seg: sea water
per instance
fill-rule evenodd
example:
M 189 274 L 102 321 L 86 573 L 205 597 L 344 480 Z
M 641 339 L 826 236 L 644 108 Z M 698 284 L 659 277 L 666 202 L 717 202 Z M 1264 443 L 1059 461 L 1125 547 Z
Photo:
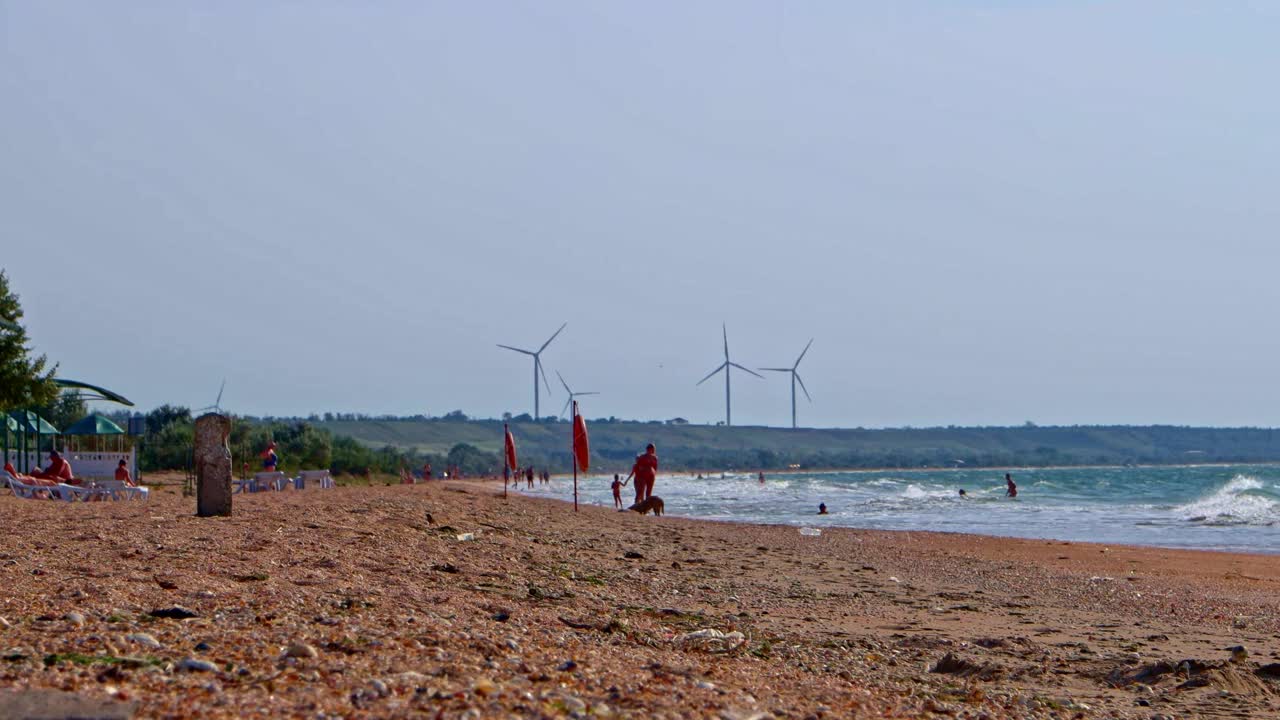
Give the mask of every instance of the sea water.
M 755 474 L 715 473 L 700 479 L 683 474 L 660 475 L 654 487 L 670 515 L 726 521 L 784 524 L 816 528 L 839 527 L 957 532 L 999 536 L 1270 553 L 1280 552 L 1280 466 L 1253 465 L 1245 466 L 1209 466 L 1010 469 L 1019 490 L 1017 498 L 1005 498 L 1004 470 L 903 470 L 770 473 L 762 486 Z M 611 506 L 610 477 L 594 476 L 580 479 L 580 498 L 591 504 Z M 564 497 L 572 487 L 568 481 L 556 481 L 545 491 Z M 816 515 L 819 503 L 826 503 L 829 515 Z M 630 503 L 630 487 L 624 489 L 624 500 Z

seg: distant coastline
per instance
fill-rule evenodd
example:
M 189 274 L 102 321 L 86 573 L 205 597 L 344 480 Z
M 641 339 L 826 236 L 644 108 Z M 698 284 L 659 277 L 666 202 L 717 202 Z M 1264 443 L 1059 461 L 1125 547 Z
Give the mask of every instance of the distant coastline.
M 1044 426 L 851 429 L 795 429 L 748 426 L 733 427 L 604 419 L 589 422 L 593 452 L 601 469 L 624 472 L 647 441 L 657 443 L 664 470 L 689 472 L 814 470 L 845 471 L 933 468 L 969 469 L 1256 464 L 1280 463 L 1280 434 L 1272 428 L 1206 428 L 1171 426 Z M 495 456 L 500 448 L 502 420 L 356 417 L 351 419 L 309 419 L 317 426 L 375 448 L 391 447 L 425 453 L 445 454 L 462 443 Z M 511 422 L 523 456 L 558 473 L 570 469 L 567 422 Z

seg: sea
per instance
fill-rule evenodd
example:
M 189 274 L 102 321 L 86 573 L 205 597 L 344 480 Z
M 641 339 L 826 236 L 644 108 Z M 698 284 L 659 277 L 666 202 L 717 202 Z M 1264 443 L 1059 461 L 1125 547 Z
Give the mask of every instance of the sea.
M 710 473 L 701 478 L 685 474 L 659 475 L 654 492 L 664 499 L 667 514 L 709 520 L 778 524 L 817 529 L 840 527 L 971 533 L 998 536 L 1280 554 L 1280 465 L 1202 465 L 1190 466 L 1009 469 L 1019 489 L 1017 498 L 1006 498 L 1005 469 L 938 469 L 767 473 L 763 486 L 755 473 Z M 579 500 L 593 505 L 612 506 L 609 475 L 580 478 Z M 559 478 L 533 492 L 571 500 L 572 481 Z M 819 503 L 826 503 L 829 515 L 817 515 Z M 625 487 L 622 495 L 629 505 L 633 488 Z

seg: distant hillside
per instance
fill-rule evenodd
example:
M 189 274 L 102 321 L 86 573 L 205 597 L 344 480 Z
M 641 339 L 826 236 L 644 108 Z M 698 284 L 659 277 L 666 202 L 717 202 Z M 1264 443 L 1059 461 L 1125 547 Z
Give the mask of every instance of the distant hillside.
M 655 442 L 666 469 L 783 468 L 795 464 L 805 468 L 959 466 L 1028 466 L 1100 464 L 1161 464 L 1280 461 L 1280 440 L 1270 428 L 1199 428 L 1166 426 L 974 427 L 875 429 L 796 429 L 680 425 L 618 421 L 589 423 L 594 470 L 625 471 L 647 442 Z M 323 420 L 314 424 L 374 448 L 389 446 L 424 454 L 446 455 L 458 443 L 496 454 L 502 447 L 501 421 L 422 420 Z M 563 472 L 570 468 L 570 424 L 562 422 L 512 422 L 522 460 Z

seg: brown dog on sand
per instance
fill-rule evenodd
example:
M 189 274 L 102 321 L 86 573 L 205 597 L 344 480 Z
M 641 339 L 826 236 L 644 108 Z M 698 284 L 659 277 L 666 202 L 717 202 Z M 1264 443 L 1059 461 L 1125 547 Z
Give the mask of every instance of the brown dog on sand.
M 643 515 L 651 511 L 657 516 L 663 515 L 664 511 L 664 502 L 659 496 L 651 496 L 641 502 L 634 504 L 627 509 L 635 511 Z

